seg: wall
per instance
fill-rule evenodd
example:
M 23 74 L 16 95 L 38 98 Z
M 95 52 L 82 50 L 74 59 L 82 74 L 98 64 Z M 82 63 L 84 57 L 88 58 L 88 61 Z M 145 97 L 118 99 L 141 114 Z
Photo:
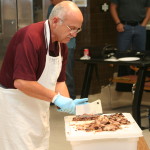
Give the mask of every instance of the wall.
M 105 2 L 109 3 L 108 2 L 107 0 L 87 0 L 88 4 L 88 6 L 86 7 L 82 7 L 81 10 L 83 13 L 84 17 L 84 21 L 83 26 L 82 25 L 83 30 L 77 37 L 77 46 L 75 54 L 75 58 L 80 58 L 82 51 L 83 53 L 83 48 L 90 46 L 94 47 L 91 53 L 99 53 L 99 52 L 106 43 L 111 44 L 115 46 L 115 42 L 116 36 L 115 26 L 109 12 L 110 11 L 106 12 L 101 11 L 101 5 Z M 98 75 L 95 74 L 95 69 L 93 74 L 94 78 L 91 83 L 93 88 L 91 88 L 90 93 L 95 93 L 100 91 L 101 87 L 101 85 L 105 85 L 109 83 L 108 79 L 112 76 L 113 68 L 107 65 L 98 65 Z M 33 18 L 35 22 L 40 21 L 42 20 L 40 19 L 42 15 L 43 12 L 43 16 L 46 16 L 47 8 L 49 5 L 49 0 L 32 0 L 34 8 L 33 9 L 34 18 Z M 80 94 L 82 85 L 85 68 L 85 64 L 83 64 L 79 62 L 75 62 L 74 72 L 76 87 L 76 94 Z M 3 46 L 3 43 L 9 40 L 5 40 L 2 38 L 0 38 L 0 60 L 2 60 L 1 56 L 5 55 L 1 52 L 5 52 L 6 48 L 6 47 Z M 8 29 L 12 29 L 13 25 L 15 29 L 17 25 L 13 23 L 10 28 L 7 26 L 6 30 L 9 31 Z M 15 8 L 10 6 L 9 9 L 4 9 L 8 11 L 11 10 L 12 7 L 15 12 L 17 12 Z M 9 3 L 10 0 L 5 1 L 5 2 L 9 1 L 7 7 L 11 4 L 11 5 L 14 3 Z M 11 15 L 13 14 L 9 12 L 9 17 L 10 17 L 10 13 Z M 43 7 L 41 6 L 43 3 Z M 45 17 L 42 18 L 45 19 Z M 12 38 L 12 33 L 11 36 Z M 80 72 L 80 77 L 79 75 Z
M 84 22 L 82 28 L 83 28 L 82 32 L 78 34 L 77 39 L 77 46 L 75 56 L 75 58 L 80 58 L 83 51 L 83 48 L 85 48 L 89 46 L 93 47 L 91 53 L 96 53 L 94 54 L 100 53 L 105 44 L 110 44 L 115 47 L 116 47 L 116 34 L 115 25 L 110 14 L 109 10 L 105 12 L 101 10 L 101 5 L 106 2 L 108 4 L 110 3 L 106 0 L 87 0 L 88 4 L 88 6 L 84 8 L 85 7 L 80 8 L 83 14 L 84 18 Z M 94 70 L 93 79 L 91 85 L 90 93 L 93 94 L 101 91 L 101 86 L 106 85 L 109 83 L 110 78 L 112 78 L 112 75 L 115 69 L 116 68 L 113 68 L 109 65 L 104 65 L 100 64 L 102 65 L 98 65 L 98 79 Z M 83 81 L 84 74 L 86 65 L 80 62 L 75 61 L 75 65 L 74 72 L 76 88 L 76 94 L 80 94 Z M 79 75 L 80 72 L 80 77 Z

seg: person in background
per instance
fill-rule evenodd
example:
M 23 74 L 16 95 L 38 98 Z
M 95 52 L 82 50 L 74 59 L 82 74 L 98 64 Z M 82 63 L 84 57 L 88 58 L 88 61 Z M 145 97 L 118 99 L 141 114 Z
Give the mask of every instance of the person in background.
M 125 0 L 127 1 L 121 0 L 111 0 L 110 11 L 112 16 L 114 20 L 116 25 L 116 29 L 118 33 L 118 50 L 127 50 L 131 49 L 134 50 L 143 51 L 145 50 L 146 40 L 146 26 L 148 22 L 150 19 L 150 0 L 143 0 L 139 1 L 135 0 Z
M 150 0 L 143 0 L 139 1 L 135 0 L 110 0 L 111 4 L 110 5 L 110 11 L 116 25 L 116 29 L 118 33 L 117 44 L 118 50 L 120 51 L 133 50 L 140 51 L 144 51 L 146 46 L 146 25 L 150 19 Z M 118 76 L 133 74 L 134 72 L 126 66 L 120 66 L 118 72 Z M 131 89 L 131 85 L 123 84 L 117 84 L 117 85 L 116 89 L 119 91 L 130 91 Z
M 59 3 L 65 0 L 50 0 L 50 4 L 48 8 L 47 16 L 47 20 L 48 19 L 51 12 L 54 6 Z
M 66 83 L 68 88 L 69 94 L 72 99 L 75 99 L 76 98 L 75 89 L 75 84 L 73 72 L 74 62 L 74 56 L 76 45 L 76 41 L 75 37 L 72 37 L 68 43 L 67 42 L 68 50 L 68 56 L 66 68 Z M 63 1 L 66 1 L 64 0 L 50 0 L 51 4 L 48 9 L 47 18 L 49 18 L 49 16 L 54 6 L 59 3 Z
M 65 71 L 68 51 L 66 44 L 72 37 L 76 37 L 78 32 L 80 32 L 83 20 L 83 16 L 77 5 L 69 1 L 64 1 L 54 7 L 48 20 L 32 24 L 17 31 L 11 40 L 8 46 L 0 72 L 0 130 L 0 150 L 48 150 L 49 148 L 50 127 L 49 118 L 49 114 L 50 102 L 54 103 L 57 107 L 57 111 L 64 112 L 71 114 L 75 114 L 75 107 L 78 105 L 87 103 L 88 98 L 74 100 L 70 98 L 65 81 L 66 75 Z

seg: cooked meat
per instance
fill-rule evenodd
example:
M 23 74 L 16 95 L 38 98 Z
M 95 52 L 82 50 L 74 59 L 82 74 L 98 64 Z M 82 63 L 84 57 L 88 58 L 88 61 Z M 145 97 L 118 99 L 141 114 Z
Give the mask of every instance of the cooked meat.
M 76 124 L 76 129 L 79 130 L 84 130 L 88 132 L 93 131 L 99 132 L 106 131 L 114 131 L 120 129 L 121 129 L 121 125 L 126 125 L 130 124 L 130 120 L 129 122 L 122 113 L 115 113 L 117 114 L 109 115 L 92 115 L 86 114 L 77 116 L 73 118 L 73 121 L 85 121 L 94 120 L 93 122 L 82 124 Z
M 83 114 L 84 115 L 79 115 L 73 118 L 73 121 L 82 121 L 95 120 L 99 117 L 99 115 L 95 115 Z

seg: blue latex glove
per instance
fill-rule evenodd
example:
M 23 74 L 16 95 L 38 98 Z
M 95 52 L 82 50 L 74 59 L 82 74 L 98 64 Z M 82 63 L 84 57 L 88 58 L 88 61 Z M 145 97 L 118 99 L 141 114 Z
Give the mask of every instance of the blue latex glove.
M 60 108 L 61 109 L 57 109 L 59 110 L 57 111 L 64 112 L 71 114 L 75 114 L 76 110 L 76 105 L 87 104 L 88 98 L 78 99 L 73 100 L 73 99 L 65 97 L 59 94 L 55 97 L 54 102 L 54 104 Z

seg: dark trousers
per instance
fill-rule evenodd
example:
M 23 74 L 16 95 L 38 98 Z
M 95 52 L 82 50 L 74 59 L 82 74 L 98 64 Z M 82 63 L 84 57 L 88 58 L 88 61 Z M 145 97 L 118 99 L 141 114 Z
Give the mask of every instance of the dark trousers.
M 69 92 L 71 98 L 74 99 L 76 98 L 75 89 L 74 77 L 73 73 L 74 61 L 74 53 L 75 49 L 71 48 L 70 50 L 68 47 L 68 59 L 66 67 L 66 82 Z

